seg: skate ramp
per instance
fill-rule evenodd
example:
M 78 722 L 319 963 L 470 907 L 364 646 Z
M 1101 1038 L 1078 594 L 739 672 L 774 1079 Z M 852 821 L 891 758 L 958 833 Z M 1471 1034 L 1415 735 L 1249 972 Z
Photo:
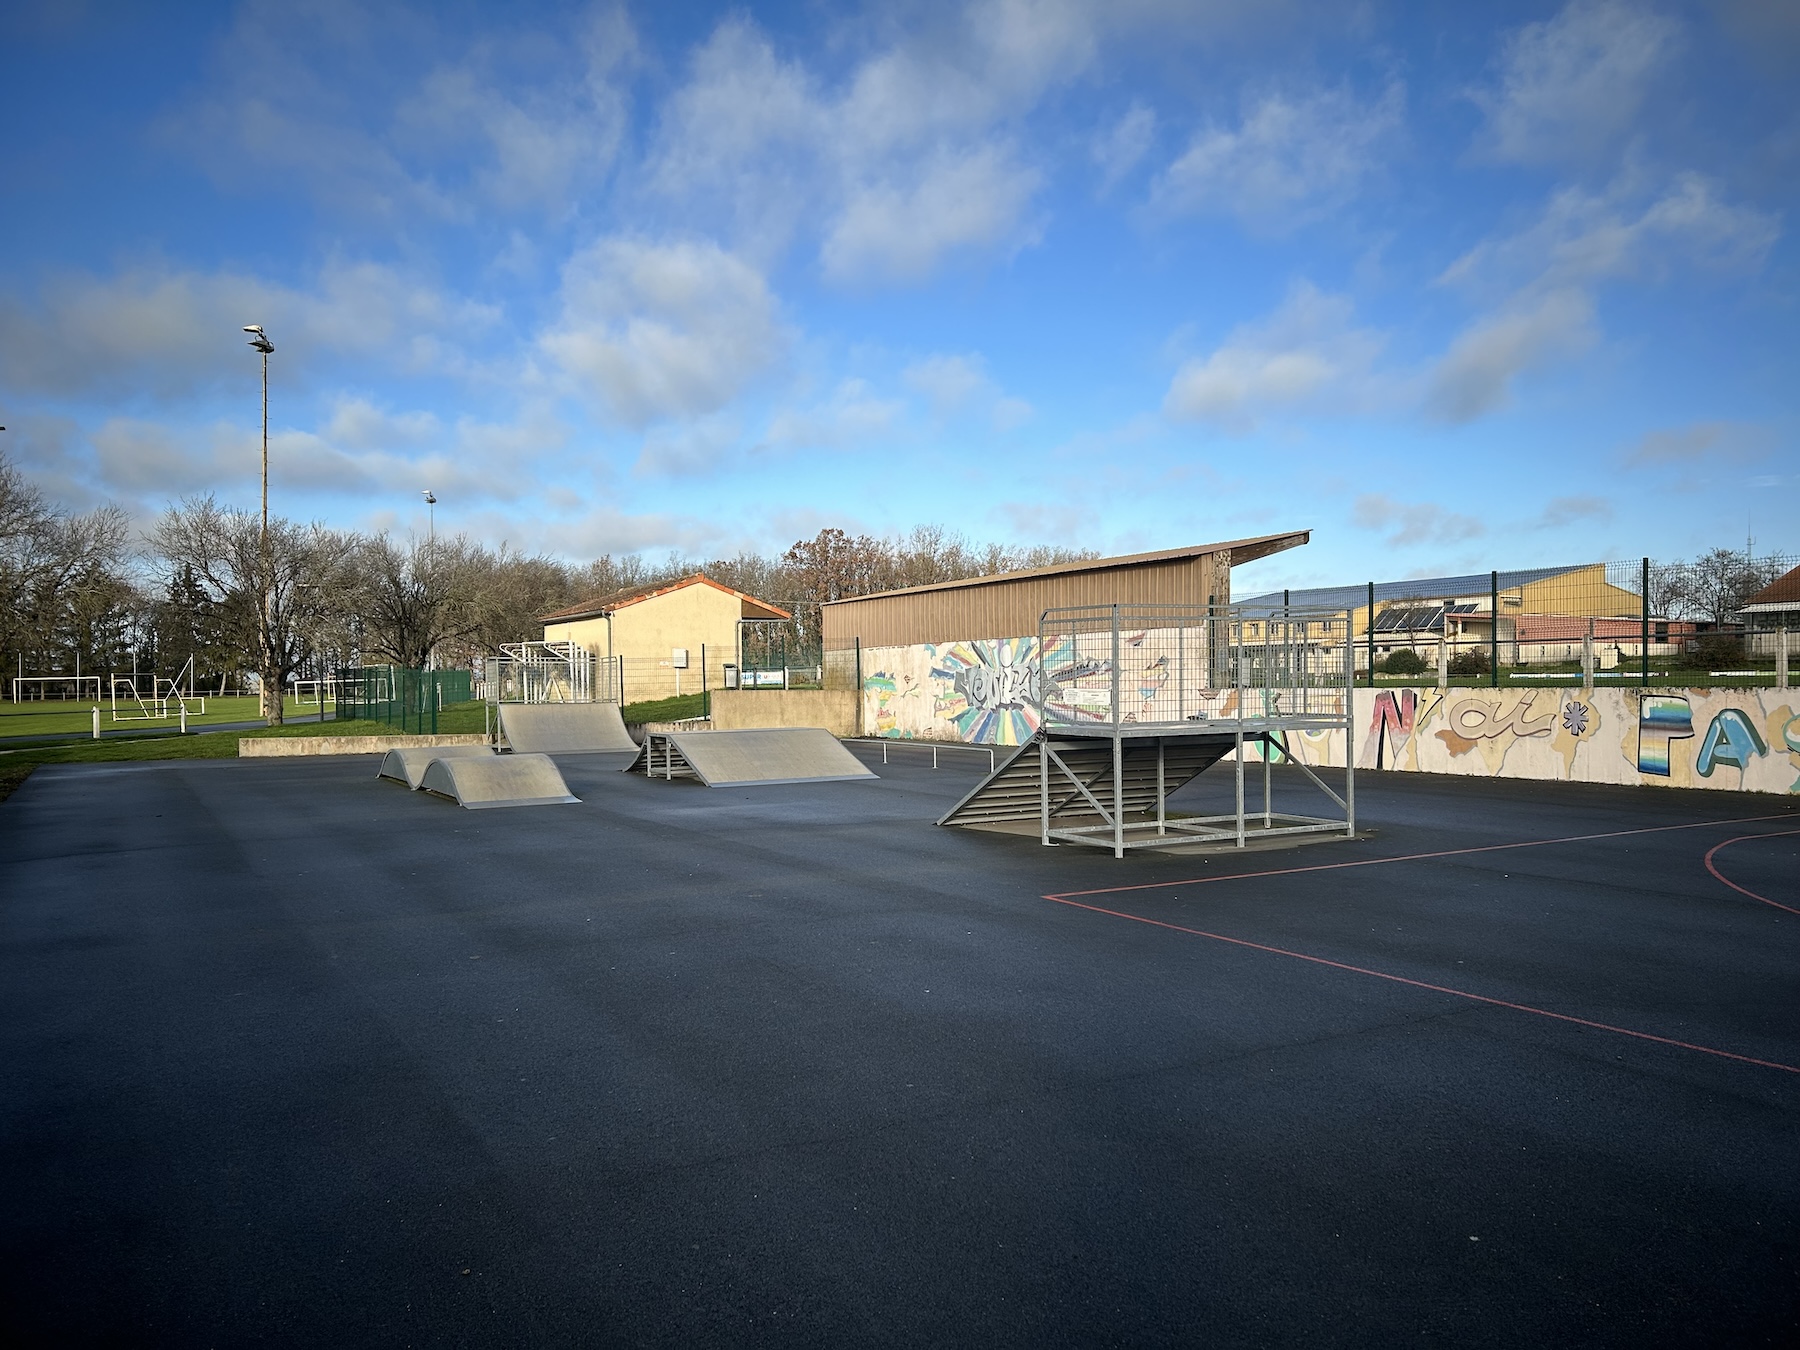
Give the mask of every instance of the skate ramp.
M 501 736 L 515 753 L 550 753 L 635 752 L 639 749 L 624 725 L 618 703 L 590 703 L 586 704 L 498 704 Z
M 1232 751 L 1236 741 L 1230 736 L 1169 738 L 1163 745 L 1159 787 L 1158 746 L 1153 740 L 1127 741 L 1122 748 L 1122 799 L 1127 817 L 1155 811 L 1159 793 L 1171 795 Z M 1040 732 L 997 768 L 936 823 L 943 825 L 972 827 L 1042 819 L 1045 791 L 1040 769 Z M 1100 817 L 1076 781 L 1110 810 L 1113 799 L 1113 763 L 1111 739 L 1066 739 L 1052 736 L 1049 744 L 1063 766 L 1051 765 L 1048 806 L 1052 820 L 1096 820 Z
M 754 729 L 648 733 L 636 759 L 626 768 L 656 778 L 696 778 L 707 786 L 737 786 L 873 779 L 877 778 L 829 732 L 821 728 L 762 728 Z
M 425 791 L 448 799 L 468 809 L 480 809 L 580 802 L 568 789 L 557 766 L 546 754 L 515 754 L 507 756 L 491 755 L 484 757 L 445 757 L 432 760 L 424 770 L 420 787 Z
M 494 750 L 486 745 L 431 747 L 427 746 L 398 748 L 387 751 L 378 772 L 378 778 L 403 783 L 411 789 L 418 789 L 426 769 L 431 762 L 439 758 L 492 757 Z

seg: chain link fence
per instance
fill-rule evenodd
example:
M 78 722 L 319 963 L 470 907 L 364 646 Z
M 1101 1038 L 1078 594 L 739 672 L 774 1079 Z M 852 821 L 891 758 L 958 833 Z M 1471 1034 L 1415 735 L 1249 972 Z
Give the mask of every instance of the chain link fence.
M 464 670 L 424 670 L 388 665 L 341 668 L 336 673 L 337 700 L 333 719 L 342 721 L 365 720 L 380 721 L 402 734 L 429 734 L 437 732 L 439 714 L 446 707 L 472 700 L 471 672 Z
M 1241 602 L 1244 612 L 1275 617 L 1286 607 L 1341 606 L 1350 611 L 1356 639 L 1354 662 L 1359 683 L 1473 685 L 1579 683 L 1681 686 L 1762 686 L 1785 684 L 1786 664 L 1800 655 L 1800 606 L 1786 612 L 1748 603 L 1800 563 L 1800 558 L 1782 555 L 1749 556 L 1722 550 L 1695 562 L 1658 563 L 1649 558 L 1269 593 Z

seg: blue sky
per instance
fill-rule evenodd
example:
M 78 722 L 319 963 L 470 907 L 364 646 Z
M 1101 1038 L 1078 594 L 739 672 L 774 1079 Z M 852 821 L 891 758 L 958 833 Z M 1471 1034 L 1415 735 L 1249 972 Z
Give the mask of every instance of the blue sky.
M 88 5 L 7 6 L 0 108 L 0 414 L 7 452 L 49 494 L 75 508 L 114 500 L 143 518 L 187 492 L 255 504 L 259 376 L 241 324 L 270 331 L 273 509 L 346 527 L 423 530 L 423 488 L 438 494 L 438 527 L 559 554 L 775 551 L 827 524 L 881 534 L 936 522 L 984 539 L 1129 551 L 1308 527 L 1315 542 L 1240 577 L 1240 590 L 1743 546 L 1800 552 L 1800 257 L 1792 237 L 1800 161 L 1800 6 L 1769 2 L 1444 5 L 1015 0 L 967 4 L 679 6 Z

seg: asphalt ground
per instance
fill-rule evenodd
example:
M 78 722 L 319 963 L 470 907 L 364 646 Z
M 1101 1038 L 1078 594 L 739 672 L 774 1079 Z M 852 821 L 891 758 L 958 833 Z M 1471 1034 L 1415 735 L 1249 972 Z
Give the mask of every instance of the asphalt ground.
M 0 1324 L 10 1344 L 226 1345 L 1793 1345 L 1800 1330 L 1800 802 L 1769 797 L 1359 774 L 1360 840 L 1241 857 L 1111 856 L 929 823 L 976 780 L 976 764 L 933 770 L 870 755 L 881 781 L 724 790 L 620 775 L 614 755 L 562 760 L 579 805 L 472 813 L 376 779 L 369 758 L 46 766 L 0 809 Z M 1230 780 L 1216 769 L 1184 794 L 1188 810 L 1227 800 Z

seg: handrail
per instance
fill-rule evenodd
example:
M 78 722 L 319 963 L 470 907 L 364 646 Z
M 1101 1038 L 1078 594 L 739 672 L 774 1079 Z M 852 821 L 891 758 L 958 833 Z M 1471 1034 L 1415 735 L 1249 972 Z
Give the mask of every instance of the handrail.
M 840 738 L 847 743 L 879 743 L 883 748 L 883 764 L 888 763 L 887 748 L 891 745 L 920 748 L 929 744 L 933 751 L 933 769 L 938 769 L 937 752 L 940 748 L 948 750 L 959 750 L 989 753 L 991 774 L 997 766 L 995 747 L 953 742 L 941 742 L 916 739 L 862 736 Z

